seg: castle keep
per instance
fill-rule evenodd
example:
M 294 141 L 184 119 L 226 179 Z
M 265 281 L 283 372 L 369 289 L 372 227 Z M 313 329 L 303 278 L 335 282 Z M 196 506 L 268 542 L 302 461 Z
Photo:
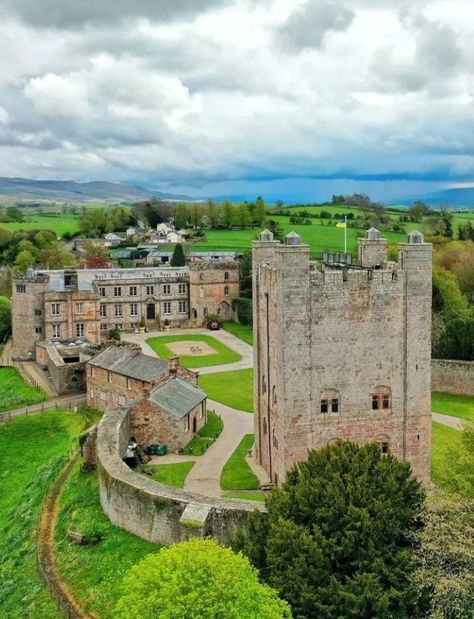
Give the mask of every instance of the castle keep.
M 389 451 L 401 460 L 410 462 L 416 476 L 428 483 L 430 478 L 431 387 L 430 382 L 431 345 L 432 245 L 424 242 L 423 236 L 417 232 L 409 233 L 406 243 L 398 244 L 398 262 L 387 262 L 387 242 L 376 229 L 370 229 L 358 245 L 358 262 L 353 264 L 348 254 L 323 254 L 320 266 L 310 260 L 309 247 L 301 244 L 299 235 L 290 232 L 283 245 L 274 240 L 270 232 L 264 231 L 253 244 L 254 354 L 254 416 L 257 458 L 275 483 L 283 481 L 288 470 L 295 462 L 305 460 L 309 449 L 322 447 L 339 439 L 351 440 L 361 443 L 377 441 L 383 452 Z
M 12 313 L 13 356 L 18 359 L 34 358 L 36 341 L 69 341 L 77 339 L 85 339 L 97 344 L 108 337 L 109 329 L 134 330 L 143 325 L 154 330 L 166 326 L 178 327 L 183 326 L 192 327 L 204 325 L 208 316 L 214 314 L 221 316 L 225 320 L 233 317 L 231 301 L 239 295 L 239 266 L 237 261 L 195 261 L 187 267 L 62 270 L 30 271 L 25 277 L 18 277 L 13 281 Z

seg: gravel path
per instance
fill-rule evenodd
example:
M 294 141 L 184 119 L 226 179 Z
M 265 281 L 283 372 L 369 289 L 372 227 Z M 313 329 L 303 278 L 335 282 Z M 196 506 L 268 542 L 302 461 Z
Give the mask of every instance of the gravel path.
M 463 426 L 464 419 L 434 412 L 432 412 L 432 420 L 456 430 L 462 430 Z

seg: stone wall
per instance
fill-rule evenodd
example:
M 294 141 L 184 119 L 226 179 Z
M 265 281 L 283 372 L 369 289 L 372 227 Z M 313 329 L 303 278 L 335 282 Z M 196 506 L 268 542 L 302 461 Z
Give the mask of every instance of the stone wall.
M 474 396 L 474 362 L 449 360 L 444 360 L 432 359 L 432 391 L 448 392 L 454 394 Z
M 166 545 L 183 541 L 192 537 L 213 536 L 222 543 L 228 542 L 239 525 L 245 524 L 250 513 L 255 510 L 265 510 L 261 504 L 238 500 L 209 497 L 166 486 L 134 472 L 123 462 L 122 457 L 125 452 L 130 436 L 130 425 L 131 409 L 123 407 L 107 410 L 99 424 L 97 442 L 97 465 L 99 476 L 100 500 L 104 511 L 113 523 L 148 541 Z

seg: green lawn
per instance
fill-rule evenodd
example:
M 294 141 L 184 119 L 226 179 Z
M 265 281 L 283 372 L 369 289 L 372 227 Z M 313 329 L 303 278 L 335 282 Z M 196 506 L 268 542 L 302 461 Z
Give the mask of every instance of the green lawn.
M 241 356 L 213 337 L 206 335 L 171 335 L 148 338 L 146 341 L 160 358 L 167 359 L 176 356 L 166 344 L 175 342 L 186 341 L 196 342 L 196 346 L 200 342 L 206 343 L 216 351 L 212 354 L 199 356 L 180 356 L 180 362 L 184 367 L 191 368 L 196 368 L 216 365 L 233 363 L 240 360 Z
M 221 325 L 224 329 L 242 340 L 250 345 L 253 345 L 253 330 L 252 326 L 248 325 L 244 325 L 230 321 L 226 321 Z
M 210 399 L 220 402 L 230 407 L 252 413 L 253 409 L 253 369 L 244 369 L 230 372 L 223 372 L 201 375 L 199 378 L 200 387 L 205 391 Z
M 208 418 L 207 422 L 203 428 L 198 432 L 196 436 L 191 439 L 185 447 L 183 453 L 186 455 L 192 455 L 199 456 L 206 452 L 209 446 L 215 441 L 222 431 L 223 427 L 223 423 L 222 418 L 210 409 L 207 414 Z
M 122 580 L 128 569 L 149 553 L 158 551 L 159 546 L 145 541 L 111 524 L 100 505 L 97 472 L 82 473 L 78 464 L 69 477 L 60 499 L 60 510 L 56 532 L 56 544 L 59 569 L 64 579 L 76 597 L 87 611 L 102 619 L 113 618 L 113 608 L 120 593 Z M 97 545 L 88 546 L 77 546 L 66 538 L 66 531 L 69 529 L 83 533 L 100 532 L 104 537 Z
M 0 495 L 1 499 L 0 524 L 0 616 L 7 618 L 55 619 L 61 617 L 37 575 L 35 532 L 42 502 L 48 489 L 65 463 L 65 457 L 73 439 L 84 430 L 84 417 L 63 408 L 32 416 L 14 419 L 0 426 Z
M 165 464 L 151 464 L 142 466 L 139 472 L 145 474 L 145 471 L 156 471 L 151 475 L 145 475 L 165 485 L 180 488 L 184 488 L 185 479 L 195 463 L 194 461 L 184 461 L 184 462 Z
M 252 501 L 265 501 L 265 500 L 269 493 L 260 491 L 242 491 L 240 492 L 226 492 L 225 496 L 229 498 L 233 498 L 238 499 Z
M 223 490 L 258 490 L 260 486 L 259 480 L 251 470 L 245 458 L 252 446 L 254 441 L 254 434 L 249 434 L 244 436 L 240 443 L 223 468 L 220 480 L 220 485 Z
M 15 368 L 7 367 L 0 367 L 0 411 L 18 408 L 41 402 L 47 399 L 46 395 L 42 390 L 38 390 L 26 383 Z
M 472 455 L 469 457 L 461 436 L 461 431 L 453 429 L 433 421 L 432 428 L 432 481 L 438 486 L 449 493 L 457 493 L 469 498 L 474 498 L 473 468 Z
M 26 216 L 24 222 L 0 223 L 0 227 L 5 228 L 11 231 L 30 230 L 52 230 L 57 236 L 61 236 L 66 232 L 74 233 L 79 231 L 79 220 L 78 216 L 68 213 L 64 214 L 44 215 L 35 214 Z
M 450 393 L 436 392 L 432 392 L 432 411 L 465 419 L 474 422 L 474 397 L 449 394 Z

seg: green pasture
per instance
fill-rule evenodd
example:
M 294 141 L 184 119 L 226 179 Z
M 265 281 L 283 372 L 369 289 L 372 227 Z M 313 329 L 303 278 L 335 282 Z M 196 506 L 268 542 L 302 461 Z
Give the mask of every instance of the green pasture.
M 199 377 L 200 386 L 207 394 L 209 399 L 214 400 L 233 408 L 251 413 L 253 410 L 253 369 L 243 369 L 230 372 L 221 372 L 210 374 L 204 374 Z
M 474 466 L 472 448 L 468 449 L 462 438 L 463 431 L 454 429 L 439 423 L 433 422 L 432 427 L 432 480 L 434 484 L 449 493 L 458 494 L 470 499 L 474 499 Z
M 253 331 L 252 326 L 248 325 L 244 325 L 230 321 L 226 321 L 222 323 L 222 327 L 227 331 L 250 345 L 253 345 Z
M 41 390 L 35 388 L 26 383 L 16 369 L 11 367 L 0 367 L 0 411 L 10 410 L 38 403 L 47 399 L 46 394 Z
M 15 618 L 54 619 L 62 617 L 37 575 L 35 533 L 43 499 L 65 462 L 68 449 L 85 427 L 84 417 L 65 408 L 30 416 L 17 418 L 0 425 L 0 495 L 1 499 L 0 524 L 0 616 Z
M 147 554 L 159 551 L 159 546 L 145 541 L 112 524 L 102 510 L 99 498 L 97 472 L 82 473 L 78 464 L 73 470 L 66 483 L 60 498 L 60 509 L 56 531 L 56 545 L 58 568 L 62 577 L 84 609 L 89 613 L 101 619 L 111 619 L 113 615 L 113 608 L 120 594 L 123 577 L 129 569 Z M 90 535 L 98 535 L 103 538 L 96 545 L 76 545 L 66 538 L 67 529 Z
M 180 356 L 180 363 L 187 368 L 194 368 L 233 363 L 241 359 L 240 355 L 226 346 L 215 338 L 207 335 L 171 335 L 148 338 L 146 341 L 160 358 L 168 359 L 177 355 L 166 345 L 173 342 L 190 341 L 198 343 L 203 342 L 213 348 L 216 352 L 208 355 L 190 356 Z
M 474 397 L 449 394 L 450 393 L 436 392 L 432 392 L 432 411 L 442 414 L 450 415 L 474 422 Z
M 221 474 L 220 483 L 222 490 L 233 491 L 258 490 L 260 486 L 259 480 L 250 468 L 245 458 L 248 452 L 252 448 L 254 441 L 254 434 L 249 434 L 244 436 L 240 443 L 224 466 Z
M 34 214 L 25 216 L 24 221 L 22 222 L 0 223 L 0 227 L 5 228 L 11 231 L 26 231 L 39 229 L 44 230 L 50 230 L 58 236 L 62 236 L 65 232 L 74 233 L 79 231 L 79 217 L 70 213 L 45 215 Z
M 184 488 L 185 480 L 188 474 L 194 465 L 195 461 L 184 461 L 182 462 L 167 464 L 150 464 L 142 466 L 139 470 L 139 472 L 144 474 L 148 477 L 165 485 L 180 488 Z M 154 471 L 153 475 L 146 474 L 146 471 Z

